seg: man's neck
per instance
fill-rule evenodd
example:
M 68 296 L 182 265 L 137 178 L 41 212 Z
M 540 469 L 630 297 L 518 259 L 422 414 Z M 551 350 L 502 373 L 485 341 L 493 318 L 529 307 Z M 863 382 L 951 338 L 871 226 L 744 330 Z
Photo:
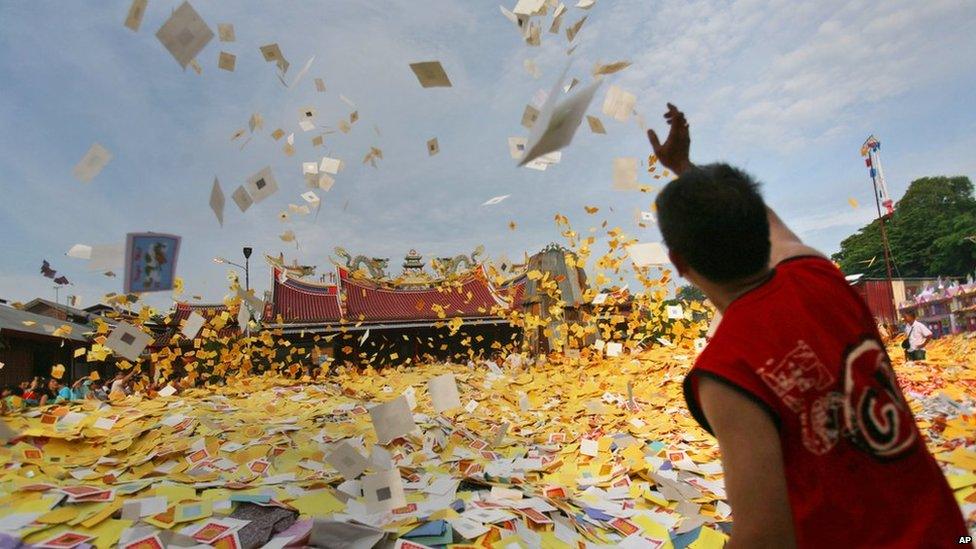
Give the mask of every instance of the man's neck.
M 767 269 L 754 275 L 735 281 L 721 284 L 709 282 L 703 282 L 701 289 L 723 315 L 730 304 L 743 295 L 753 289 L 763 284 L 771 277 L 773 273 L 772 269 Z

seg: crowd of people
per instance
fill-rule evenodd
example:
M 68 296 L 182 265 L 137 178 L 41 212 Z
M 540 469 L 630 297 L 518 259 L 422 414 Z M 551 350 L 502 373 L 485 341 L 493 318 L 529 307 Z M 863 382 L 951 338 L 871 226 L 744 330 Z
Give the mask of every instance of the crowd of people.
M 132 393 L 132 380 L 138 370 L 132 369 L 128 373 L 119 372 L 112 378 L 104 380 L 95 372 L 80 378 L 69 385 L 54 377 L 46 378 L 38 376 L 29 381 L 24 381 L 16 386 L 4 386 L 0 395 L 0 409 L 3 413 L 27 407 L 55 404 L 91 399 L 107 401 L 112 393 L 127 394 Z

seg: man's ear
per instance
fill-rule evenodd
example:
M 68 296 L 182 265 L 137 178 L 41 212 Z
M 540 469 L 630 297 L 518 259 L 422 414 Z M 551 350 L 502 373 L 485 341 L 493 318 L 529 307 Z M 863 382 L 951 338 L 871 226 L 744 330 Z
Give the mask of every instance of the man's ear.
M 674 266 L 676 271 L 679 276 L 685 277 L 685 275 L 688 271 L 688 267 L 687 263 L 681 255 L 670 249 L 669 248 L 668 253 L 669 259 Z

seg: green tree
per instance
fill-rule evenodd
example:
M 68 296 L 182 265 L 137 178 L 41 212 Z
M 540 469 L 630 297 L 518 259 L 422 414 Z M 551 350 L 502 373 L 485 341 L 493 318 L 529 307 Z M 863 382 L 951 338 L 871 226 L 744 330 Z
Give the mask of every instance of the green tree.
M 897 203 L 895 212 L 886 223 L 893 262 L 897 268 L 896 276 L 915 277 L 946 275 L 957 276 L 972 272 L 976 266 L 976 242 L 966 237 L 976 234 L 976 199 L 973 194 L 973 186 L 967 176 L 949 177 L 941 176 L 917 179 L 911 183 L 903 198 Z M 841 250 L 832 257 L 846 274 L 862 273 L 868 276 L 883 276 L 885 271 L 879 221 L 875 220 L 841 242 Z

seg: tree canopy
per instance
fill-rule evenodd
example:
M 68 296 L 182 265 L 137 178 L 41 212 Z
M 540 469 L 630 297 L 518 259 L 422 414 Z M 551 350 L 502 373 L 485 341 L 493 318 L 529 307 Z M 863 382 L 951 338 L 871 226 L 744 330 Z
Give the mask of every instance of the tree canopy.
M 895 276 L 908 277 L 960 276 L 976 270 L 976 202 L 971 181 L 965 176 L 947 177 L 923 177 L 912 182 L 886 223 Z M 885 268 L 879 220 L 875 220 L 842 241 L 840 251 L 831 257 L 846 274 L 862 273 L 868 276 L 885 276 Z

